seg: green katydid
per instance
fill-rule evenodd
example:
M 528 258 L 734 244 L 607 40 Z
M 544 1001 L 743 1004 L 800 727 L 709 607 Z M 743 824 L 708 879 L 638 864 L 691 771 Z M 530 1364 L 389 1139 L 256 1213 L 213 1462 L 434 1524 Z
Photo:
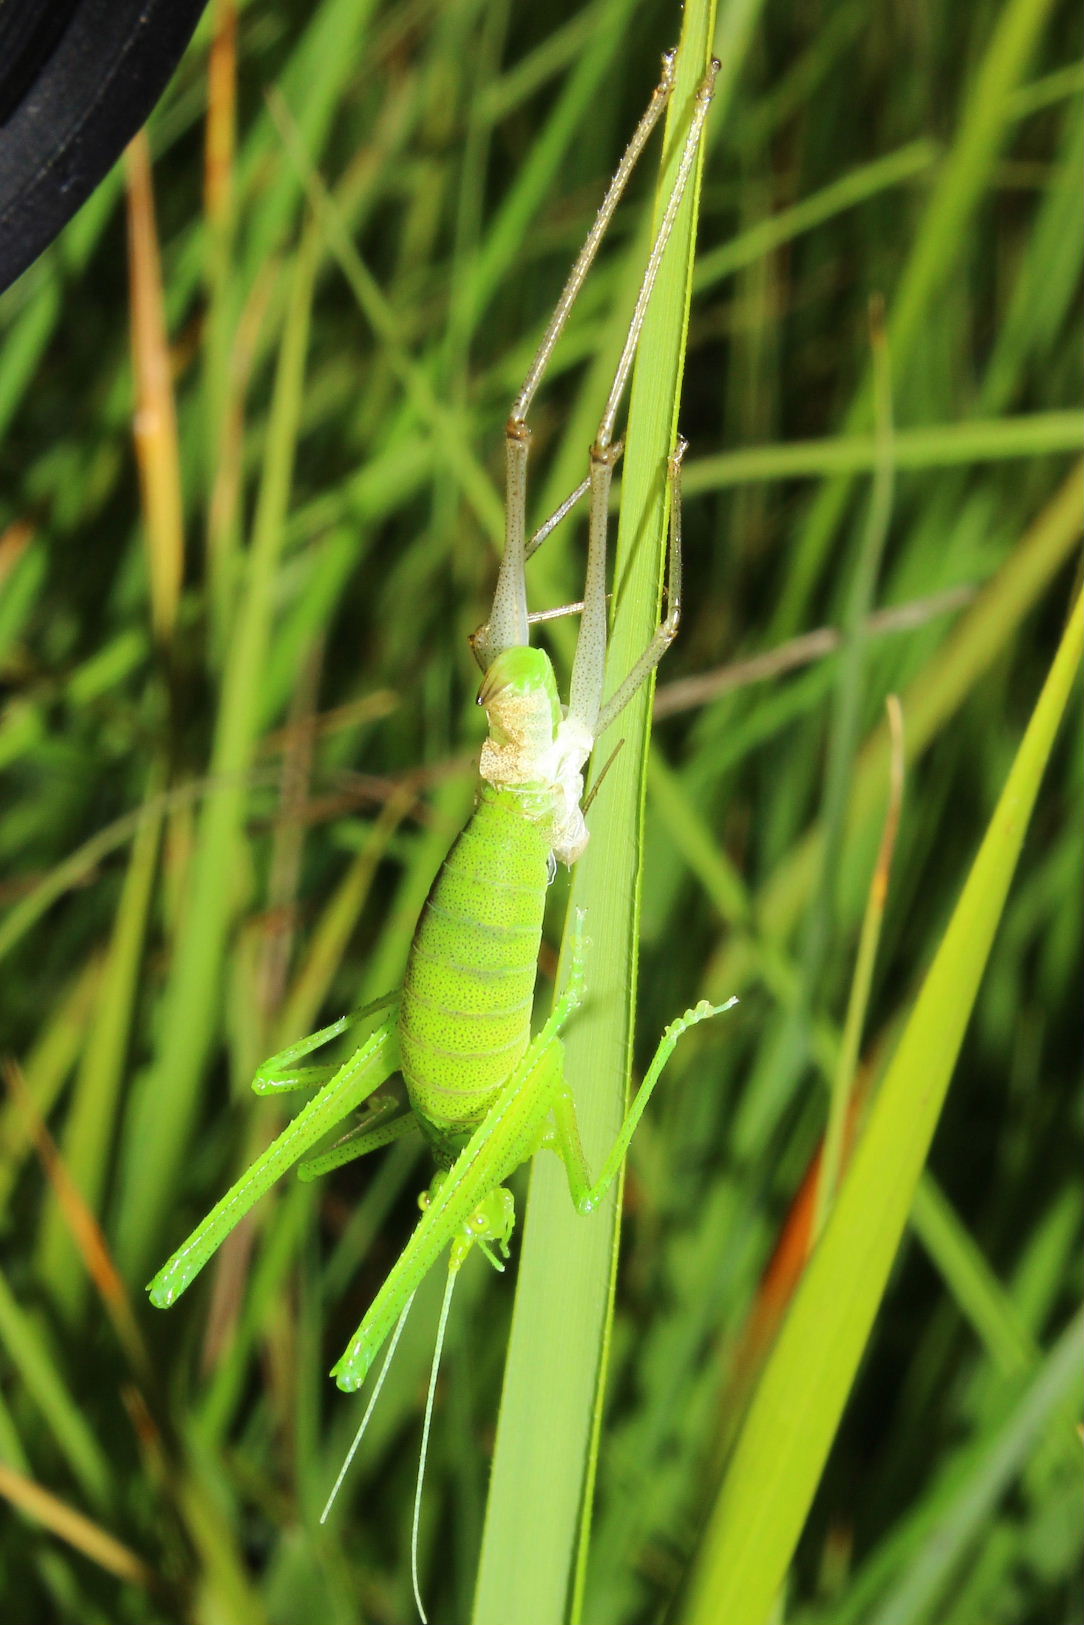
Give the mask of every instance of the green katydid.
M 589 1178 L 558 1034 L 584 998 L 584 921 L 576 919 L 570 978 L 539 1034 L 532 1038 L 530 1025 L 546 894 L 558 861 L 573 864 L 588 842 L 582 800 L 585 767 L 595 743 L 655 667 L 678 630 L 681 580 L 680 472 L 684 443 L 669 458 L 670 518 L 667 613 L 647 648 L 604 706 L 602 700 L 607 634 L 607 515 L 613 469 L 622 451 L 615 424 L 660 262 L 694 164 L 719 64 L 714 62 L 696 94 L 676 176 L 651 250 L 619 362 L 591 452 L 589 477 L 529 540 L 525 517 L 530 405 L 631 172 L 674 88 L 672 51 L 574 266 L 506 426 L 506 541 L 490 616 L 471 641 L 484 675 L 478 699 L 488 718 L 475 809 L 433 883 L 414 934 L 401 990 L 332 1023 L 265 1062 L 251 1085 L 260 1094 L 319 1085 L 319 1090 L 156 1274 L 148 1289 L 154 1305 L 168 1308 L 187 1287 L 254 1203 L 319 1140 L 367 1102 L 362 1118 L 331 1150 L 303 1161 L 298 1173 L 307 1180 L 417 1130 L 427 1139 L 437 1165 L 418 1224 L 331 1375 L 345 1392 L 359 1388 L 389 1335 L 394 1343 L 418 1283 L 449 1248 L 449 1289 L 465 1257 L 476 1244 L 497 1268 L 507 1252 L 515 1215 L 506 1179 L 541 1148 L 562 1158 L 573 1203 L 584 1214 L 596 1206 L 618 1172 L 641 1114 L 681 1033 L 721 1009 L 702 1001 L 668 1027 L 597 1179 Z M 530 646 L 525 561 L 582 497 L 588 497 L 588 546 L 585 589 L 567 709 L 562 706 L 548 655 Z M 380 1024 L 338 1067 L 301 1064 L 312 1051 L 377 1015 Z M 397 1070 L 405 1078 L 407 1111 L 375 1091 Z

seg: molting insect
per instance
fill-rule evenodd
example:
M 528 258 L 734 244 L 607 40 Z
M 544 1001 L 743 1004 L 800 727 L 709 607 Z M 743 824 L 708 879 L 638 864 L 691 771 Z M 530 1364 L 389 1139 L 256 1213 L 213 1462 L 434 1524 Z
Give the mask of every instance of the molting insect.
M 647 263 L 621 355 L 591 450 L 588 477 L 530 539 L 526 511 L 530 406 L 634 165 L 673 91 L 675 54 L 671 53 L 575 263 L 506 426 L 506 541 L 490 615 L 470 641 L 484 674 L 478 698 L 490 726 L 480 759 L 476 807 L 432 885 L 413 936 L 401 990 L 318 1031 L 264 1063 L 252 1085 L 261 1094 L 318 1085 L 318 1092 L 182 1244 L 149 1284 L 151 1301 L 163 1309 L 177 1300 L 250 1207 L 324 1136 L 364 1105 L 360 1121 L 330 1150 L 302 1161 L 298 1173 L 307 1180 L 413 1132 L 421 1132 L 438 1164 L 415 1229 L 332 1372 L 341 1390 L 358 1389 L 385 1341 L 401 1325 L 419 1282 L 445 1250 L 451 1249 L 443 1324 L 456 1271 L 476 1245 L 497 1268 L 508 1252 L 515 1211 L 506 1179 L 542 1148 L 562 1158 L 573 1203 L 582 1214 L 596 1206 L 619 1171 L 638 1121 L 680 1035 L 721 1008 L 702 1002 L 668 1027 L 596 1180 L 588 1172 L 558 1036 L 584 997 L 586 945 L 582 915 L 575 919 L 570 979 L 540 1032 L 532 1038 L 530 1025 L 546 894 L 557 861 L 572 865 L 589 840 L 582 804 L 585 766 L 595 744 L 656 666 L 678 629 L 681 585 L 680 476 L 684 442 L 669 457 L 670 517 L 667 614 L 642 654 L 603 705 L 607 631 L 607 518 L 613 470 L 623 449 L 614 429 L 660 263 L 696 158 L 718 66 L 715 62 L 697 91 L 674 182 Z M 550 658 L 530 645 L 525 562 L 560 520 L 584 496 L 589 507 L 586 581 L 567 709 L 561 705 Z M 301 1064 L 318 1047 L 374 1017 L 379 1023 L 343 1065 Z M 376 1091 L 396 1070 L 404 1076 L 408 1109 Z

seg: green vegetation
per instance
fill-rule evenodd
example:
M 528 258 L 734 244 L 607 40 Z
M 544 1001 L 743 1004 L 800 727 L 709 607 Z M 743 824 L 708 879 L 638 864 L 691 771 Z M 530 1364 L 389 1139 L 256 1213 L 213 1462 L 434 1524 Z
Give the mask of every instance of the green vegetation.
M 422 1525 L 422 1584 L 432 1623 L 764 1625 L 774 1602 L 789 1625 L 1069 1625 L 1080 1566 L 1077 1285 L 1082 825 L 1078 675 L 1081 608 L 1069 624 L 1080 526 L 1081 50 L 1077 13 L 1053 0 L 989 0 L 922 13 L 843 0 L 822 15 L 721 0 L 713 39 L 723 66 L 708 130 L 680 425 L 687 438 L 683 633 L 660 671 L 653 743 L 634 722 L 594 805 L 584 876 L 598 977 L 628 989 L 640 943 L 636 1020 L 620 1012 L 611 1063 L 586 1020 L 567 1048 L 578 1096 L 620 1110 L 622 1053 L 641 1067 L 666 1021 L 702 996 L 742 1004 L 685 1039 L 632 1144 L 611 1332 L 604 1327 L 614 1225 L 604 1215 L 593 1332 L 547 1317 L 545 1273 L 568 1276 L 583 1227 L 543 1158 L 513 1250 L 529 1278 L 496 1453 L 502 1488 L 474 1598 L 514 1286 L 473 1257 L 461 1274 L 435 1419 Z M 501 537 L 502 423 L 602 190 L 680 25 L 677 6 L 621 0 L 530 9 L 502 0 L 343 0 L 242 7 L 218 0 L 150 125 L 155 220 L 138 147 L 0 306 L 0 1038 L 9 1090 L 0 1102 L 0 1489 L 16 1509 L 0 1524 L 0 1604 L 27 1621 L 402 1624 L 412 1618 L 407 1543 L 439 1278 L 421 1292 L 371 1428 L 327 1527 L 316 1520 L 361 1412 L 326 1376 L 411 1228 L 428 1171 L 411 1142 L 313 1185 L 287 1181 L 168 1317 L 147 1306 L 143 1283 L 282 1120 L 247 1084 L 267 1054 L 396 983 L 429 880 L 469 807 L 480 724 L 466 636 L 487 610 Z M 580 478 L 649 241 L 657 140 L 571 321 L 534 417 L 531 513 L 539 521 Z M 658 505 L 682 344 L 680 257 L 637 381 L 615 613 L 657 580 Z M 530 566 L 535 608 L 579 596 L 583 521 L 563 525 Z M 575 1438 L 544 1383 L 568 1391 L 552 1338 L 587 1373 Z M 554 884 L 539 995 L 547 1009 L 570 888 Z M 894 850 L 884 838 L 891 783 L 906 760 Z M 572 627 L 544 629 L 565 683 Z M 902 708 L 902 748 L 883 716 L 891 693 Z M 595 1441 L 595 1385 L 606 1372 L 606 1410 Z M 808 1173 L 827 1130 L 820 1194 Z M 590 1528 L 577 1501 L 596 1482 Z

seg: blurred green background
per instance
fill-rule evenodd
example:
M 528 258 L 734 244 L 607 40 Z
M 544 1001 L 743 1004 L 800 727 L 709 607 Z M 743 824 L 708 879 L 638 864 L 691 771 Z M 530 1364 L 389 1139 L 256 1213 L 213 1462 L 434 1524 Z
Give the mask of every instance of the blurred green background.
M 265 1054 L 396 982 L 431 874 L 469 809 L 480 725 L 466 635 L 485 615 L 501 536 L 502 424 L 573 257 L 680 22 L 674 5 L 618 0 L 530 9 L 501 0 L 220 4 L 198 31 L 142 143 L 0 304 L 0 1039 L 11 1090 L 0 1106 L 0 1486 L 19 1508 L 0 1525 L 0 1597 L 13 1620 L 401 1621 L 412 1618 L 406 1548 L 434 1298 L 418 1308 L 331 1527 L 315 1521 L 359 1414 L 325 1376 L 409 1230 L 425 1166 L 404 1146 L 315 1186 L 285 1188 L 168 1318 L 147 1308 L 142 1283 L 273 1130 L 277 1110 L 247 1089 Z M 738 0 L 720 9 L 721 90 L 709 131 L 684 405 L 686 602 L 682 636 L 662 667 L 648 808 L 640 1024 L 644 1047 L 686 1003 L 739 991 L 743 1004 L 679 1055 L 632 1147 L 607 1420 L 584 1616 L 589 1625 L 660 1619 L 678 1589 L 786 1285 L 768 1263 L 801 1226 L 888 790 L 875 738 L 888 692 L 901 698 L 909 768 L 859 1076 L 872 1089 L 951 911 L 1056 645 L 1077 567 L 1080 512 L 1082 33 L 1077 9 L 1045 0 L 795 8 Z M 793 1621 L 1056 1625 L 1078 1618 L 1079 1506 L 1063 1438 L 1040 1436 L 1007 1482 L 992 1460 L 1020 1383 L 1064 1324 L 1079 1289 L 1080 728 L 1057 747 L 941 1126 L 920 1208 L 798 1553 L 782 1617 Z M 473 1260 L 455 1308 L 434 1430 L 423 1526 L 423 1585 L 435 1625 L 468 1618 L 512 1286 Z M 571 322 L 535 415 L 532 512 L 538 522 L 579 478 L 643 259 L 654 158 L 645 165 Z M 532 566 L 537 608 L 576 597 L 583 526 L 562 527 Z M 913 1580 L 966 1490 L 980 1504 L 934 1592 L 917 1601 Z M 870 339 L 882 301 L 894 437 L 875 433 Z M 877 616 L 859 662 L 835 659 L 827 631 Z M 541 968 L 553 974 L 563 879 Z

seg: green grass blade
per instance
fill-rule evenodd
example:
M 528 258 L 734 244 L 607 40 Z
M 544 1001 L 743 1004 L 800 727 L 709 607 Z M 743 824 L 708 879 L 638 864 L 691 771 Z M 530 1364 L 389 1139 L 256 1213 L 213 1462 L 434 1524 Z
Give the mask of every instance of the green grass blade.
M 685 1625 L 759 1625 L 768 1619 L 805 1520 L 899 1245 L 1005 901 L 1041 778 L 1079 666 L 1084 635 L 1084 616 L 1079 598 L 979 852 L 896 1052 L 835 1207 L 759 1386 L 707 1529 L 683 1619 Z
M 162 818 L 150 809 L 135 838 L 95 1008 L 95 1021 L 81 1058 L 74 1099 L 61 1148 L 72 1179 L 92 1213 L 101 1213 L 108 1146 L 116 1132 L 124 1066 L 131 1038 L 131 1025 L 159 851 Z M 62 1208 L 55 1203 L 48 1209 L 39 1244 L 38 1268 L 42 1282 L 48 1283 L 70 1326 L 90 1287 Z M 161 773 L 153 770 L 147 798 L 152 800 Z
M 587 1220 L 574 1214 L 560 1168 L 540 1158 L 533 1171 L 474 1614 L 475 1625 L 504 1625 L 510 1619 L 554 1622 L 577 1617 L 595 1468 L 617 1237 L 617 1195 Z M 566 1071 L 575 1092 L 585 1147 L 593 1168 L 611 1143 L 623 1113 L 633 1034 L 644 782 L 651 699 L 650 684 L 628 705 L 615 730 L 626 740 L 593 811 L 591 844 L 575 870 L 572 904 L 588 911 L 588 1003 L 566 1038 Z M 665 534 L 665 464 L 674 442 L 688 309 L 698 193 L 698 174 L 687 191 L 645 325 L 630 404 L 615 580 L 620 583 L 608 667 L 610 674 L 627 672 L 646 644 L 657 621 Z M 709 54 L 714 24 L 710 5 L 687 7 L 678 76 L 665 137 L 666 157 L 675 162 L 690 102 Z M 668 175 L 664 168 L 656 198 L 667 195 Z M 521 1538 L 529 1521 L 531 1541 Z
M 965 466 L 1053 453 L 1076 454 L 1080 443 L 1079 411 L 1053 411 L 999 419 L 956 422 L 898 430 L 894 442 L 894 464 L 899 470 Z M 743 483 L 869 472 L 876 468 L 878 452 L 876 437 L 871 434 L 838 436 L 817 441 L 746 447 L 691 461 L 684 480 L 687 494 Z

